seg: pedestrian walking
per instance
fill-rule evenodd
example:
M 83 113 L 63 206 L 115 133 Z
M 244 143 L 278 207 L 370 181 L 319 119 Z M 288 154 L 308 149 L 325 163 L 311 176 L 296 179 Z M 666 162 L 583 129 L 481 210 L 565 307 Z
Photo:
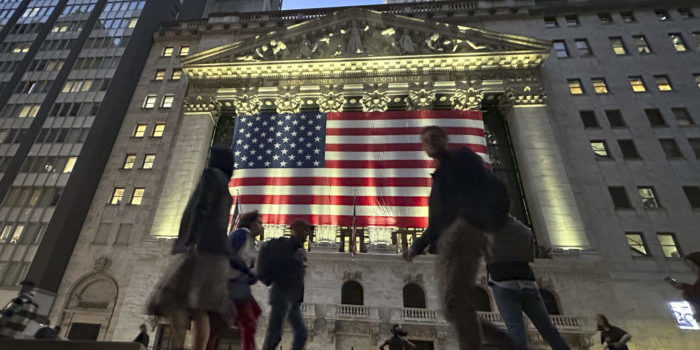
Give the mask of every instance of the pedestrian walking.
M 389 350 L 406 350 L 417 349 L 417 346 L 408 340 L 407 337 L 408 333 L 402 330 L 399 325 L 394 325 L 391 330 L 392 334 L 392 337 L 384 342 L 379 348 L 381 350 L 386 350 L 386 346 Z
M 684 257 L 685 262 L 696 279 L 693 284 L 684 283 L 680 282 L 675 279 L 670 277 L 666 277 L 666 281 L 674 287 L 682 291 L 682 296 L 693 308 L 695 320 L 700 323 L 700 252 L 693 252 Z
M 306 256 L 303 249 L 303 245 L 306 240 L 313 232 L 314 227 L 304 220 L 298 219 L 290 224 L 291 234 L 289 238 L 284 237 L 271 240 L 262 246 L 258 258 L 258 273 L 260 281 L 270 286 L 270 304 L 271 308 L 268 326 L 262 350 L 272 350 L 276 349 L 281 340 L 283 323 L 285 318 L 289 321 L 294 334 L 292 350 L 302 350 L 307 340 L 307 330 L 301 312 L 301 305 L 304 295 L 304 278 L 306 266 Z
M 145 324 L 141 324 L 139 328 L 140 332 L 137 336 L 133 341 L 139 343 L 143 344 L 145 348 L 148 348 L 150 340 L 147 330 L 147 326 Z
M 624 330 L 610 324 L 606 316 L 599 314 L 596 316 L 597 328 L 601 333 L 600 340 L 601 338 L 601 344 L 604 344 L 607 350 L 628 350 L 627 342 L 631 341 L 631 335 Z
M 488 282 L 493 291 L 493 295 L 501 315 L 506 325 L 509 336 L 515 341 L 517 350 L 527 350 L 527 330 L 523 318 L 523 312 L 527 315 L 547 343 L 555 350 L 569 350 L 570 348 L 551 321 L 535 281 L 535 275 L 529 263 L 534 261 L 536 246 L 533 234 L 531 229 L 509 214 L 505 224 L 500 230 L 493 232 L 487 232 L 488 243 L 484 254 L 488 276 Z
M 209 313 L 220 315 L 227 323 L 232 324 L 235 318 L 235 307 L 228 297 L 228 281 L 236 276 L 228 263 L 233 252 L 227 235 L 227 229 L 232 201 L 228 188 L 228 184 L 233 171 L 233 155 L 230 149 L 226 148 L 213 147 L 210 153 L 208 165 L 187 205 L 182 218 L 179 233 L 171 252 L 177 257 L 156 287 L 147 304 L 147 310 L 150 315 L 162 316 L 170 319 L 174 329 L 174 349 L 184 349 L 187 327 L 192 319 L 193 342 L 191 348 L 195 350 L 204 350 L 207 345 L 210 330 Z
M 421 236 L 415 240 L 409 251 L 404 253 L 404 257 L 408 262 L 424 251 L 429 244 L 434 249 L 437 244 L 436 274 L 445 317 L 456 329 L 460 350 L 473 350 L 481 348 L 482 337 L 504 349 L 510 349 L 513 343 L 505 333 L 489 322 L 479 320 L 477 312 L 469 297 L 471 291 L 473 290 L 482 252 L 486 245 L 485 230 L 497 230 L 503 226 L 508 210 L 508 200 L 505 188 L 488 170 L 479 156 L 468 148 L 448 151 L 448 136 L 444 129 L 436 126 L 428 126 L 421 131 L 421 140 L 425 153 L 436 161 L 436 170 L 432 175 L 433 181 L 429 199 L 429 214 L 428 227 Z

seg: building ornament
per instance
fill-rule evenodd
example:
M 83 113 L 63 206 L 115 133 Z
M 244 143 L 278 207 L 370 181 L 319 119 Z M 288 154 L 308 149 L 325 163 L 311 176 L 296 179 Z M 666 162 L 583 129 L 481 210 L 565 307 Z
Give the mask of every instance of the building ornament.
M 215 97 L 211 96 L 206 96 L 199 95 L 195 96 L 186 96 L 183 103 L 185 112 L 188 113 L 207 113 L 205 112 L 213 113 L 217 112 L 220 108 L 220 104 Z
M 104 272 L 110 267 L 112 263 L 111 259 L 110 259 L 106 257 L 102 256 L 98 258 L 97 258 L 94 263 L 94 269 L 99 272 Z
M 482 101 L 484 96 L 484 92 L 479 83 L 471 82 L 457 82 L 457 86 L 455 90 L 454 94 L 451 98 L 452 106 L 454 110 L 480 110 Z
M 344 272 L 343 281 L 361 281 L 362 279 L 362 273 L 359 271 L 357 271 L 351 272 L 346 271 Z
M 510 104 L 515 105 L 524 105 L 543 104 L 546 100 L 546 94 L 542 86 L 533 84 L 522 85 L 510 86 L 505 89 L 505 97 Z
M 360 101 L 364 112 L 382 112 L 386 111 L 391 100 L 386 90 L 387 88 L 387 84 L 369 84 L 365 86 L 365 91 L 363 91 L 363 95 Z
M 262 104 L 256 93 L 253 89 L 240 89 L 239 95 L 233 96 L 233 105 L 236 111 L 236 115 L 252 115 L 259 114 L 261 105 Z
M 423 275 L 421 274 L 408 274 L 404 279 L 404 284 L 414 283 L 415 284 L 422 285 L 423 283 Z
M 317 104 L 320 112 L 326 113 L 331 112 L 342 112 L 344 106 L 346 101 L 343 92 L 343 85 L 328 85 L 321 87 L 321 92 L 317 100 Z
M 299 97 L 299 87 L 281 87 L 278 89 L 278 93 L 275 99 L 276 111 L 280 114 L 290 113 L 291 114 L 299 112 L 304 101 Z
M 410 108 L 415 110 L 426 109 L 430 109 L 436 97 L 436 92 L 432 83 L 430 82 L 419 82 L 410 84 L 408 96 L 408 104 Z

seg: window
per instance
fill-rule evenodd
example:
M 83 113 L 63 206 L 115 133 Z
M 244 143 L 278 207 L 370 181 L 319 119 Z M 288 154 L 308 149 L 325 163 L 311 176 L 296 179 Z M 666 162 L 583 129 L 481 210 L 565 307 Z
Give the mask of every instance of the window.
M 155 72 L 154 80 L 160 81 L 164 79 L 165 75 L 165 69 L 157 69 L 156 74 Z
M 690 19 L 694 18 L 694 14 L 690 8 L 680 8 L 678 9 L 679 15 L 679 17 L 684 20 Z
M 180 69 L 173 69 L 170 80 L 180 80 L 182 76 L 182 70 Z
M 134 154 L 127 154 L 123 163 L 122 169 L 129 170 L 134 168 L 134 164 L 136 159 L 136 155 Z
M 688 140 L 695 154 L 696 158 L 696 159 L 700 159 L 700 138 L 689 138 Z
M 668 76 L 664 75 L 658 75 L 654 76 L 659 91 L 672 91 L 673 89 L 668 78 Z
M 138 18 L 132 18 L 129 20 L 128 27 L 129 28 L 135 28 L 135 27 L 138 22 Z
M 580 111 L 580 116 L 583 124 L 585 128 L 591 128 L 600 127 L 595 114 L 593 111 L 585 110 L 584 111 Z
M 162 51 L 161 57 L 168 57 L 172 56 L 173 52 L 173 47 L 164 47 Z
M 593 152 L 597 157 L 598 158 L 611 158 L 610 155 L 609 151 L 605 142 L 606 141 L 600 140 L 592 140 L 594 141 L 590 141 L 590 145 Z
M 646 87 L 644 83 L 643 78 L 640 76 L 630 76 L 629 79 L 631 87 L 634 92 L 639 93 L 646 92 Z
M 605 113 L 609 123 L 611 127 L 616 128 L 622 127 L 626 127 L 626 124 L 620 110 L 606 110 Z
M 684 186 L 683 189 L 691 207 L 694 209 L 700 209 L 700 187 L 696 186 Z
M 163 136 L 164 131 L 165 127 L 165 123 L 156 123 L 153 131 L 151 136 L 154 137 L 159 138 Z
M 579 53 L 582 56 L 589 56 L 593 55 L 591 50 L 588 42 L 587 39 L 575 39 L 575 43 Z
M 544 17 L 544 20 L 546 28 L 555 28 L 559 26 L 557 21 L 556 17 Z
M 599 19 L 601 24 L 609 24 L 613 22 L 613 21 L 612 17 L 610 13 L 600 13 L 602 14 L 598 14 Z
M 143 198 L 145 190 L 144 188 L 135 188 L 133 193 L 132 196 L 130 204 L 133 205 L 141 205 L 142 203 Z
M 700 73 L 696 74 L 694 74 L 694 77 L 695 83 L 698 89 L 700 89 Z
M 644 209 L 658 209 L 661 207 L 654 190 L 652 187 L 636 187 L 641 200 Z
M 650 256 L 648 248 L 643 235 L 639 232 L 627 232 L 625 234 L 628 246 L 632 251 L 632 255 L 640 257 L 646 256 Z
M 151 109 L 155 107 L 157 96 L 153 95 L 147 95 L 145 99 L 143 104 L 143 108 Z
M 569 79 L 568 82 L 569 89 L 571 94 L 574 95 L 580 95 L 584 93 L 584 92 L 580 79 Z
M 560 40 L 556 41 L 553 41 L 553 47 L 556 54 L 558 58 L 565 58 L 569 57 L 569 53 L 565 42 L 566 41 Z
M 624 159 L 639 159 L 641 158 L 635 145 L 633 140 L 629 139 L 622 139 L 618 140 L 618 144 Z
M 161 108 L 171 108 L 173 104 L 174 98 L 174 96 L 172 95 L 165 95 L 162 101 Z
M 422 287 L 414 283 L 410 283 L 405 285 L 403 289 L 403 308 L 426 308 L 426 302 L 425 293 Z
M 620 186 L 611 186 L 613 187 L 608 187 L 615 209 L 631 209 L 632 207 L 631 203 L 624 187 Z
M 179 56 L 185 56 L 189 55 L 190 47 L 188 46 L 181 46 L 179 53 Z
M 20 110 L 19 114 L 18 115 L 19 118 L 34 118 L 37 114 L 40 108 L 40 105 L 24 105 Z
M 638 53 L 643 54 L 649 54 L 651 53 L 651 49 L 644 35 L 639 35 L 637 36 L 633 36 L 633 39 Z
M 651 109 L 645 109 L 645 113 L 652 127 L 660 127 L 667 126 L 663 117 L 659 109 L 653 108 Z
M 139 138 L 141 138 L 145 136 L 147 126 L 145 125 L 147 124 L 137 124 L 132 135 L 132 137 Z
M 661 21 L 665 21 L 670 20 L 670 16 L 667 10 L 666 10 L 660 9 L 662 10 L 656 10 L 654 11 L 658 20 Z
M 358 282 L 350 280 L 342 284 L 341 291 L 341 305 L 364 305 L 364 295 L 362 286 Z
M 682 257 L 682 253 L 680 249 L 676 239 L 675 234 L 671 233 L 657 233 L 657 237 L 664 253 L 665 258 L 678 258 Z
M 621 12 L 620 14 L 624 23 L 631 23 L 636 22 L 636 19 L 633 12 Z
M 579 25 L 580 25 L 579 19 L 577 15 L 567 15 L 569 16 L 565 16 L 565 19 L 568 27 L 575 27 Z
M 616 55 L 625 55 L 627 54 L 627 50 L 621 37 L 610 37 L 609 39 L 613 50 Z
M 682 108 L 678 107 L 680 108 L 671 108 L 671 110 L 679 126 L 690 126 L 695 124 L 687 109 L 686 108 Z
M 123 188 L 117 187 L 119 188 L 114 188 L 109 204 L 116 205 L 117 205 L 121 204 L 124 194 L 125 189 Z
M 677 52 L 684 52 L 688 51 L 687 47 L 680 33 L 670 33 L 668 35 L 671 40 L 673 46 Z
M 676 159 L 683 158 L 683 155 L 678 145 L 674 139 L 660 139 L 659 141 L 663 150 L 665 154 L 668 159 Z
M 608 90 L 606 82 L 604 78 L 592 78 L 592 84 L 597 95 L 598 94 L 607 94 Z
M 143 161 L 142 165 L 142 169 L 144 169 L 149 170 L 153 168 L 153 166 L 155 159 L 155 154 L 146 154 Z
M 14 232 L 9 242 L 11 244 L 17 244 L 21 237 L 24 230 L 25 226 L 24 224 L 18 224 L 15 228 Z
M 77 157 L 68 157 L 67 161 L 65 167 L 64 165 L 63 173 L 71 173 L 74 168 L 75 164 L 77 161 Z

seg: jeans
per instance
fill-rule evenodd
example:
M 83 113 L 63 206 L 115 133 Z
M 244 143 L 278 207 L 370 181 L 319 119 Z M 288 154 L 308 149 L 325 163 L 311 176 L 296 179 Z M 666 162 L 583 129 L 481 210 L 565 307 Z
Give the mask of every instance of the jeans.
M 547 343 L 551 346 L 553 350 L 570 350 L 570 348 L 552 323 L 550 319 L 538 289 L 527 288 L 518 290 L 495 286 L 492 286 L 494 297 L 500 313 L 507 327 L 508 332 L 512 339 L 517 342 L 518 349 L 527 349 L 527 342 L 526 327 L 523 318 L 523 312 L 527 315 Z
M 262 350 L 272 350 L 276 349 L 282 338 L 282 328 L 285 317 L 288 319 L 294 333 L 292 350 L 303 350 L 305 344 L 307 339 L 307 330 L 300 309 L 301 304 L 296 297 L 291 297 L 290 293 L 286 293 L 273 285 L 270 291 L 270 301 L 271 309 L 269 318 L 269 322 Z

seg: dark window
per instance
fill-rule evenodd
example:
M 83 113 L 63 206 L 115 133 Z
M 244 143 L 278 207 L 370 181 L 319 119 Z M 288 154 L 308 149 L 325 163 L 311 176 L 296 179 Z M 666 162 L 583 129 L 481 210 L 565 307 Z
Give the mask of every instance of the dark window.
M 663 9 L 659 9 L 654 11 L 658 20 L 661 21 L 665 21 L 670 20 L 670 16 L 667 10 Z
M 645 113 L 652 127 L 660 127 L 667 126 L 667 125 L 659 109 L 653 108 L 649 109 L 645 109 Z
M 637 52 L 641 54 L 649 54 L 651 53 L 651 49 L 644 35 L 636 35 L 638 36 L 633 36 L 633 39 L 637 48 Z
M 683 189 L 685 193 L 692 208 L 696 209 L 700 209 L 700 187 L 696 186 L 684 186 Z
M 598 16 L 601 23 L 602 24 L 609 24 L 613 22 L 613 21 L 612 17 L 610 13 L 599 13 Z
M 688 140 L 690 145 L 694 152 L 696 157 L 696 159 L 700 159 L 700 138 L 689 138 Z
M 589 44 L 587 40 L 588 39 L 575 39 L 575 44 L 580 55 L 586 57 L 584 56 L 589 56 L 593 55 Z
M 683 158 L 683 155 L 675 139 L 658 139 L 665 154 L 668 159 L 676 159 Z
M 676 119 L 677 122 L 679 126 L 690 126 L 695 124 L 687 109 L 686 108 L 682 108 L 678 107 L 680 108 L 672 108 L 671 110 Z
M 583 110 L 585 111 L 580 111 L 580 114 L 582 122 L 584 126 L 584 127 L 589 128 L 600 127 L 595 114 L 593 111 L 587 110 Z
M 553 47 L 556 54 L 558 58 L 565 58 L 569 57 L 569 54 L 565 41 L 561 40 L 556 40 L 558 41 L 553 41 Z
M 425 293 L 423 289 L 418 285 L 414 283 L 408 283 L 403 289 L 403 304 L 405 308 L 426 308 L 426 304 Z
M 641 157 L 640 156 L 636 147 L 633 140 L 629 139 L 624 139 L 622 140 L 618 140 L 618 144 L 619 146 L 624 159 L 638 159 Z
M 560 315 L 559 307 L 556 299 L 554 295 L 549 291 L 545 289 L 539 289 L 540 295 L 541 295 L 546 308 L 549 315 Z
M 347 281 L 342 285 L 341 292 L 341 304 L 346 305 L 364 305 L 364 295 L 362 286 L 358 282 L 354 281 Z
M 679 8 L 678 10 L 680 18 L 684 20 L 690 19 L 694 18 L 694 14 L 690 8 Z
M 611 127 L 615 128 L 618 127 L 626 127 L 626 124 L 620 110 L 606 110 L 605 113 L 609 123 Z
M 565 19 L 568 27 L 574 27 L 580 25 L 579 19 L 577 15 L 568 15 L 564 17 L 566 18 Z
M 548 28 L 554 28 L 559 26 L 557 21 L 556 17 L 544 17 L 545 26 Z
M 632 208 L 632 206 L 628 196 L 624 187 L 620 186 L 613 186 L 608 188 L 614 205 L 616 209 L 627 209 Z

